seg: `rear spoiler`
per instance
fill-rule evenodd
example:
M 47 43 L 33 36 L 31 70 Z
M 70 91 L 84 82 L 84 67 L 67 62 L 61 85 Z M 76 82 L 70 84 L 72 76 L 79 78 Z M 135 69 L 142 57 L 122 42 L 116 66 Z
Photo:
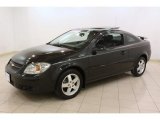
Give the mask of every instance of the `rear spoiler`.
M 143 40 L 148 39 L 146 37 L 138 36 L 139 38 Z

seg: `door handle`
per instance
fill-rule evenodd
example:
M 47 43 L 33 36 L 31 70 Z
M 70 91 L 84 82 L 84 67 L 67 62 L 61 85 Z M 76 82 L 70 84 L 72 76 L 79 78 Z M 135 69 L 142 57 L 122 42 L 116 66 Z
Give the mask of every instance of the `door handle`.
M 125 55 L 127 52 L 128 51 L 125 50 L 121 51 L 121 55 Z

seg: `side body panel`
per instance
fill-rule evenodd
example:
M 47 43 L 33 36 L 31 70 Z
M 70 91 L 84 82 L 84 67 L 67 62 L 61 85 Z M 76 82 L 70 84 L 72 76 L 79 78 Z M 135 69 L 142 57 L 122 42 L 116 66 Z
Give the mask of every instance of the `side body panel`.
M 90 46 L 90 50 L 89 65 L 89 80 L 88 78 L 87 82 L 91 82 L 97 80 L 120 73 L 124 72 L 129 69 L 128 56 L 128 46 L 124 46 L 124 45 L 111 48 L 110 48 L 103 50 L 97 51 L 97 53 L 96 55 L 92 54 L 92 50 L 95 45 L 96 41 L 95 39 Z

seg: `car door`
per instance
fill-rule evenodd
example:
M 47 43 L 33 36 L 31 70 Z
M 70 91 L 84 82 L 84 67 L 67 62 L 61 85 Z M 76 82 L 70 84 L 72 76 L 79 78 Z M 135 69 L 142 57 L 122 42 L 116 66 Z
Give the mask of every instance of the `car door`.
M 124 38 L 122 33 L 116 32 L 105 32 L 107 33 L 103 33 L 98 39 L 93 42 L 91 56 L 89 59 L 89 77 L 90 75 L 89 81 L 93 81 L 99 79 L 104 78 L 111 75 L 120 73 L 125 71 L 128 67 L 128 51 L 126 47 L 124 45 Z

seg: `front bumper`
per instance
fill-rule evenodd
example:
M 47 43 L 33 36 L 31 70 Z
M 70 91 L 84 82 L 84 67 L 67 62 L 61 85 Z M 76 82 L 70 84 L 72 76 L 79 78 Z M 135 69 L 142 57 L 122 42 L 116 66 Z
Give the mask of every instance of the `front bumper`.
M 5 68 L 5 72 L 9 74 L 10 76 L 10 84 L 11 84 L 15 87 L 19 89 L 31 92 L 38 93 L 49 92 L 53 92 L 54 90 L 55 83 L 55 79 L 53 79 L 53 74 L 49 74 L 51 73 L 51 70 L 49 69 L 43 73 L 38 75 L 28 75 L 23 73 L 19 70 L 15 70 L 10 64 L 7 64 Z

